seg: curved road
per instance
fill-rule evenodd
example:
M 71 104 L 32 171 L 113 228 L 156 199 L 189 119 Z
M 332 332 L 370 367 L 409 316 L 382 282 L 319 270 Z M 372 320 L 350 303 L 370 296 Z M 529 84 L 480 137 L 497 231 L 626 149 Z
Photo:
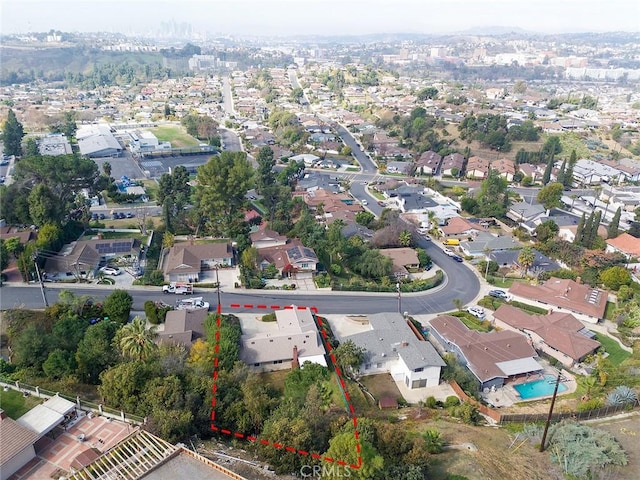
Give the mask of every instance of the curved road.
M 237 289 L 220 293 L 223 310 L 228 312 L 231 304 L 250 305 L 284 306 L 294 304 L 301 306 L 312 306 L 318 308 L 319 312 L 327 314 L 365 314 L 386 311 L 398 311 L 398 297 L 396 293 L 278 291 Z M 446 277 L 445 284 L 431 291 L 407 294 L 403 293 L 400 298 L 401 310 L 413 315 L 432 314 L 449 311 L 454 308 L 453 299 L 459 299 L 465 304 L 470 302 L 479 294 L 480 286 L 478 278 L 472 269 L 461 263 L 456 262 L 444 254 L 440 248 L 422 237 L 418 242 L 419 246 L 427 251 L 435 263 L 445 271 Z M 43 300 L 38 285 L 26 285 L 16 286 L 5 284 L 0 290 L 0 309 L 17 308 L 23 306 L 27 308 L 43 308 Z M 53 284 L 45 284 L 47 298 L 50 305 L 55 302 L 60 291 L 66 288 L 71 290 L 77 295 L 88 295 L 101 302 L 113 289 L 94 286 L 81 287 L 73 285 Z M 133 311 L 143 311 L 145 300 L 168 300 L 158 287 L 133 287 L 128 291 L 134 298 Z M 217 304 L 216 290 L 200 290 L 195 293 L 203 297 L 212 304 Z M 255 311 L 255 307 L 243 307 L 233 311 Z M 176 298 L 170 298 L 171 302 Z

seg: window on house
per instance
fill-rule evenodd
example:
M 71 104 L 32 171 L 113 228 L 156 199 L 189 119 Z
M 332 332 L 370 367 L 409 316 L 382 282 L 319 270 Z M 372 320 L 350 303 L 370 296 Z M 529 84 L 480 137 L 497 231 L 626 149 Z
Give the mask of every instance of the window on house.
M 274 364 L 281 364 L 284 362 L 281 360 L 277 360 L 272 363 Z
M 414 372 L 421 372 L 425 369 L 422 367 L 415 369 Z
M 260 363 L 256 363 L 255 362 L 254 367 L 259 367 L 260 365 Z
M 382 363 L 377 363 L 376 366 L 376 368 L 382 368 Z
M 426 379 L 423 379 L 419 380 L 414 380 L 412 383 L 411 388 L 421 388 L 426 387 L 427 381 Z

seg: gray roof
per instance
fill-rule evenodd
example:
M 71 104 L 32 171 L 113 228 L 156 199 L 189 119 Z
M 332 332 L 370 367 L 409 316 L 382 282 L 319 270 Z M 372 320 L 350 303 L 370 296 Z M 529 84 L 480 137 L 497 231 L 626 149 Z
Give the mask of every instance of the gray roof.
M 503 235 L 497 236 L 487 232 L 480 232 L 473 241 L 462 241 L 460 246 L 470 254 L 483 254 L 487 248 L 492 251 L 515 249 L 522 248 L 522 244 L 512 237 Z
M 495 261 L 499 266 L 506 265 L 511 265 L 518 264 L 518 257 L 521 251 L 517 250 L 504 250 L 502 251 L 498 251 L 492 252 L 489 256 L 490 260 Z M 561 266 L 543 254 L 536 250 L 532 250 L 535 256 L 531 269 L 540 269 L 544 271 L 554 271 L 560 269 Z
M 401 358 L 408 368 L 412 370 L 419 368 L 438 366 L 442 367 L 446 365 L 433 346 L 428 341 L 420 341 L 411 329 L 402 315 L 398 313 L 388 312 L 371 315 L 368 318 L 372 330 L 344 337 L 343 341 L 350 340 L 360 347 L 364 348 L 366 352 L 366 363 L 381 363 L 396 358 Z

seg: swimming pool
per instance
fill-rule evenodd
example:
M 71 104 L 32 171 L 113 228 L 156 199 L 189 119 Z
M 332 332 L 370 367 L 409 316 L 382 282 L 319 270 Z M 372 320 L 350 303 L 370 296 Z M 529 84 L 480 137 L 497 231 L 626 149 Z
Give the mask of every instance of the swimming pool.
M 544 379 L 537 380 L 520 384 L 513 385 L 514 388 L 518 393 L 522 400 L 526 400 L 539 397 L 549 396 L 553 394 L 557 377 L 550 375 L 545 375 Z M 558 389 L 558 393 L 560 393 L 567 390 L 567 387 L 562 383 L 560 383 Z

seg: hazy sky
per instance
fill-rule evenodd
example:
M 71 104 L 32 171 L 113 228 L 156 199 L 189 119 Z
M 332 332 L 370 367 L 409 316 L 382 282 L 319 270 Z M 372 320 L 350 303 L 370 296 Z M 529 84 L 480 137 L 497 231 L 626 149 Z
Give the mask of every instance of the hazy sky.
M 474 27 L 499 26 L 519 27 L 528 30 L 546 33 L 600 31 L 640 31 L 640 0 L 313 0 L 40 0 L 0 0 L 1 33 L 56 30 L 71 31 L 110 31 L 127 33 L 158 30 L 161 21 L 190 22 L 194 31 L 243 35 L 280 34 L 349 34 L 410 32 L 415 33 L 437 33 L 461 31 Z

